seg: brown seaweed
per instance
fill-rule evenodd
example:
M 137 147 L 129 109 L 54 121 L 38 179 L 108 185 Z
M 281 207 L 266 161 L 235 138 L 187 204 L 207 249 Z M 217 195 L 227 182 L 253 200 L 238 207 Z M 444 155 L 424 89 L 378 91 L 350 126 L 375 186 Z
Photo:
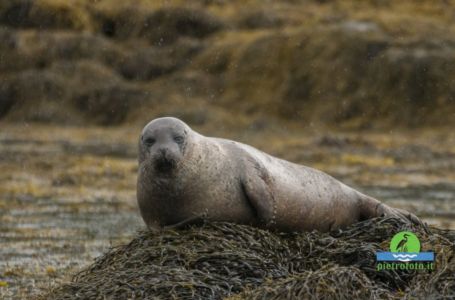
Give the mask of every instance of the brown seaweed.
M 432 228 L 428 231 L 393 218 L 369 220 L 355 224 L 347 229 L 329 233 L 310 232 L 296 233 L 286 233 L 272 232 L 249 226 L 227 223 L 206 223 L 201 226 L 192 226 L 179 230 L 165 230 L 161 232 L 140 231 L 130 243 L 113 248 L 75 276 L 72 281 L 57 287 L 41 297 L 45 299 L 253 299 L 351 299 L 448 298 L 455 297 L 455 245 L 453 231 Z M 409 230 L 418 234 L 423 250 L 436 252 L 436 270 L 390 270 L 376 271 L 375 266 L 375 252 L 387 250 L 392 235 L 402 230 Z

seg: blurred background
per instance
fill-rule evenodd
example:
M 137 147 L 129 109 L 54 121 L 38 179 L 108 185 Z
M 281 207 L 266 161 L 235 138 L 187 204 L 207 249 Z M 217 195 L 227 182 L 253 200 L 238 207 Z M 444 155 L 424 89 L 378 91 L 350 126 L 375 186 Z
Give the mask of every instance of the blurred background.
M 135 197 L 137 140 L 141 129 L 151 119 L 165 115 L 179 117 L 202 134 L 229 138 L 250 144 L 273 155 L 320 169 L 374 197 L 417 214 L 430 224 L 455 229 L 455 131 L 455 2 L 448 0 L 364 0 L 292 0 L 282 1 L 250 0 L 147 1 L 143 0 L 7 0 L 0 4 L 0 298 L 23 298 L 68 279 L 71 273 L 88 264 L 109 247 L 128 240 L 135 231 L 143 226 L 137 210 Z

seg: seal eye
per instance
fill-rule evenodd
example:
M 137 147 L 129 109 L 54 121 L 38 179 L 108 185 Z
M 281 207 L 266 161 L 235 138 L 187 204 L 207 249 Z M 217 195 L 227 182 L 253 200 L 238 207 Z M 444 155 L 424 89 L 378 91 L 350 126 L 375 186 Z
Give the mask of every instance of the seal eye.
M 182 144 L 184 141 L 184 137 L 182 136 L 175 136 L 174 139 L 175 142 L 179 144 Z
M 148 139 L 147 137 L 144 141 L 144 145 L 145 143 L 147 146 L 151 146 L 155 143 L 155 139 L 150 137 Z

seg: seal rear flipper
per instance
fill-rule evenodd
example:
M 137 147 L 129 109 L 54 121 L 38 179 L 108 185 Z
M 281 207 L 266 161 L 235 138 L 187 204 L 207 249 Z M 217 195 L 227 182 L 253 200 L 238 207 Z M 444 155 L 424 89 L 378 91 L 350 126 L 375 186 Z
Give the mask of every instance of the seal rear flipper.
M 376 199 L 361 193 L 359 198 L 360 204 L 360 219 L 363 220 L 378 217 L 394 216 L 404 220 L 404 216 L 396 214 L 395 209 L 383 203 Z
M 416 225 L 422 226 L 427 231 L 427 225 L 421 221 L 418 217 L 411 213 L 405 210 L 391 207 L 371 197 L 364 195 L 362 195 L 361 201 L 364 201 L 360 207 L 362 208 L 361 215 L 362 218 L 365 219 L 377 217 L 383 217 L 390 216 L 398 218 L 406 222 L 410 222 Z
M 266 227 L 271 227 L 275 225 L 276 221 L 275 219 L 276 215 L 276 205 L 272 190 L 270 177 L 264 171 L 257 162 L 253 162 L 255 167 L 249 167 L 244 177 L 241 181 L 242 188 L 246 198 L 249 203 L 254 209 L 260 223 Z

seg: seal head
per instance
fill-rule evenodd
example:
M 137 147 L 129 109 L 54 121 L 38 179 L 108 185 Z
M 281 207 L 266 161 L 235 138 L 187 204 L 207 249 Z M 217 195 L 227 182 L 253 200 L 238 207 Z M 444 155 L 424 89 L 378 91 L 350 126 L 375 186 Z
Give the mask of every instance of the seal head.
M 145 126 L 142 132 L 139 144 L 139 164 L 148 164 L 153 167 L 156 174 L 169 174 L 176 170 L 183 158 L 187 143 L 187 137 L 189 130 L 188 126 L 178 119 L 169 117 L 163 117 L 152 121 Z

